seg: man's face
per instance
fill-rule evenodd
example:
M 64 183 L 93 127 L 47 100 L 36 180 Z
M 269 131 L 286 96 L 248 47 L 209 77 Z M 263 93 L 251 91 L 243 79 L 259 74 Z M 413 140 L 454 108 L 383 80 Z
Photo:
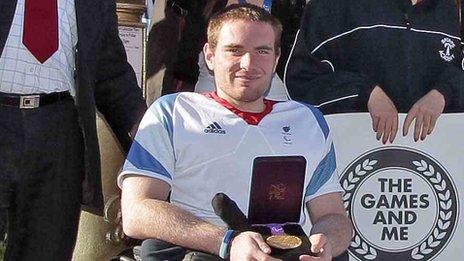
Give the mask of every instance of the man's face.
M 262 103 L 263 95 L 269 87 L 279 58 L 274 46 L 276 36 L 272 26 L 265 23 L 239 20 L 226 22 L 222 27 L 218 36 L 216 48 L 213 51 L 207 43 L 204 49 L 207 64 L 210 69 L 214 71 L 214 75 L 217 88 L 218 95 L 223 98 L 242 109 L 250 106 L 240 106 L 253 104 L 257 105 Z M 251 111 L 254 107 L 259 111 L 259 107 L 252 106 Z

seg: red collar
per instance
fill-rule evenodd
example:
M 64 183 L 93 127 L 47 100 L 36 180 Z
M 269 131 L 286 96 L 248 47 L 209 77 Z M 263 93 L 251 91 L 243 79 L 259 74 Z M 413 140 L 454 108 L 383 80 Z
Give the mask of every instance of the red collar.
M 258 113 L 248 112 L 240 110 L 224 99 L 218 96 L 216 92 L 209 92 L 211 93 L 206 93 L 204 94 L 205 96 L 214 100 L 218 103 L 232 112 L 241 118 L 246 122 L 251 125 L 258 125 L 261 120 L 268 114 L 271 112 L 276 101 L 273 101 L 265 99 L 264 100 L 265 109 L 262 112 Z

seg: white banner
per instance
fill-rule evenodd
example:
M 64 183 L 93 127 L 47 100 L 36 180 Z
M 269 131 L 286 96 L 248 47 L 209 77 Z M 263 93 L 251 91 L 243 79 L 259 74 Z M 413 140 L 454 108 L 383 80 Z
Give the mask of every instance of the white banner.
M 375 135 L 372 130 L 370 116 L 366 113 L 327 115 L 326 117 L 333 135 L 341 184 L 345 190 L 344 202 L 355 229 L 355 234 L 349 250 L 351 260 L 380 260 L 384 261 L 421 260 L 441 260 L 445 261 L 464 260 L 464 220 L 463 216 L 464 206 L 458 195 L 464 195 L 464 113 L 454 114 L 445 114 L 440 117 L 433 133 L 424 141 L 414 142 L 411 128 L 407 137 L 402 136 L 402 125 L 405 115 L 401 115 L 398 134 L 393 144 L 384 145 L 375 139 Z

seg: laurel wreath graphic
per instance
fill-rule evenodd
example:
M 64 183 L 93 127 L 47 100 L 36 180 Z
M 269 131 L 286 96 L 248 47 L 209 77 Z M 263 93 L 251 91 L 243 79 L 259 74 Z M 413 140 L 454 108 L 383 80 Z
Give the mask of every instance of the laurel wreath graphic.
M 433 189 L 437 199 L 438 214 L 434 226 L 425 239 L 410 248 L 403 254 L 409 254 L 412 260 L 428 260 L 438 253 L 442 247 L 444 247 L 452 235 L 459 209 L 455 209 L 457 201 L 452 180 L 448 179 L 446 170 L 441 168 L 433 162 L 426 161 L 426 159 L 417 158 L 409 160 L 408 169 L 414 169 L 420 175 L 426 179 L 428 184 Z M 362 162 L 357 160 L 345 170 L 341 184 L 345 192 L 343 196 L 344 205 L 348 215 L 351 217 L 352 200 L 356 193 L 358 185 L 373 172 L 382 168 L 383 164 L 378 164 L 379 161 L 363 156 Z M 374 260 L 378 258 L 383 258 L 384 254 L 382 250 L 373 246 L 355 229 L 353 239 L 350 245 L 350 251 L 362 260 Z
M 433 231 L 425 241 L 411 251 L 411 257 L 415 260 L 419 260 L 425 258 L 425 256 L 433 252 L 434 249 L 440 245 L 442 239 L 449 233 L 447 230 L 451 224 L 451 219 L 453 215 L 451 192 L 446 181 L 438 171 L 430 164 L 423 160 L 411 162 L 416 166 L 416 170 L 426 176 L 437 192 L 439 203 L 439 214 L 436 226 Z M 353 172 L 352 170 L 342 184 L 342 186 L 345 191 L 343 198 L 345 207 L 347 210 L 354 192 L 353 190 L 360 179 L 374 169 L 374 165 L 379 161 L 367 159 L 356 165 Z M 356 233 L 352 242 L 351 245 L 354 251 L 363 256 L 364 259 L 369 260 L 373 260 L 378 256 L 377 251 L 374 247 L 370 246 Z
M 377 256 L 377 252 L 375 248 L 368 245 L 360 236 L 356 234 L 353 241 L 352 240 L 351 245 L 358 254 L 363 255 L 364 259 L 371 260 L 375 259 Z
M 379 162 L 376 160 L 365 159 L 363 162 L 356 165 L 355 169 L 348 174 L 348 178 L 344 180 L 342 186 L 345 191 L 343 198 L 345 209 L 348 209 L 351 199 L 353 195 L 353 190 L 361 178 L 366 175 L 370 171 L 374 169 L 374 165 Z M 359 254 L 363 256 L 367 260 L 374 260 L 377 256 L 377 252 L 375 248 L 370 246 L 356 233 L 354 239 L 351 243 L 351 247 Z
M 423 160 L 419 161 L 413 161 L 412 163 L 416 166 L 416 170 L 420 172 L 425 176 L 426 176 L 436 190 L 439 202 L 439 214 L 436 226 L 428 238 L 418 246 L 413 249 L 411 253 L 411 257 L 416 260 L 423 259 L 427 255 L 433 252 L 433 249 L 439 245 L 442 239 L 446 236 L 448 227 L 451 225 L 451 218 L 453 214 L 452 205 L 451 193 L 445 180 L 439 172 L 435 171 L 434 167 Z
M 379 161 L 375 160 L 372 160 L 366 159 L 361 163 L 356 165 L 354 172 L 352 171 L 348 174 L 348 178 L 344 180 L 342 186 L 345 191 L 345 195 L 344 193 L 343 198 L 345 208 L 347 208 L 353 193 L 351 190 L 353 189 L 358 182 L 362 176 L 366 175 L 369 171 L 373 170 L 373 166 Z

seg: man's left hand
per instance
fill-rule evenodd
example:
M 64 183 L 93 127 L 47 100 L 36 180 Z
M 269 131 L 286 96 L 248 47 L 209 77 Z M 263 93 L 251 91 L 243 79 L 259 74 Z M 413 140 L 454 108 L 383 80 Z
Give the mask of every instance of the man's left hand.
M 300 257 L 300 261 L 328 261 L 332 260 L 332 249 L 327 237 L 323 234 L 314 234 L 309 237 L 309 240 L 311 244 L 311 252 L 317 255 L 315 256 L 305 255 L 301 255 Z
M 443 111 L 445 106 L 445 99 L 443 95 L 437 90 L 433 89 L 415 103 L 409 111 L 404 122 L 403 127 L 403 136 L 407 135 L 411 124 L 415 118 L 414 133 L 414 141 L 418 141 L 419 139 L 424 140 L 426 136 L 431 134 L 435 126 L 437 120 Z

